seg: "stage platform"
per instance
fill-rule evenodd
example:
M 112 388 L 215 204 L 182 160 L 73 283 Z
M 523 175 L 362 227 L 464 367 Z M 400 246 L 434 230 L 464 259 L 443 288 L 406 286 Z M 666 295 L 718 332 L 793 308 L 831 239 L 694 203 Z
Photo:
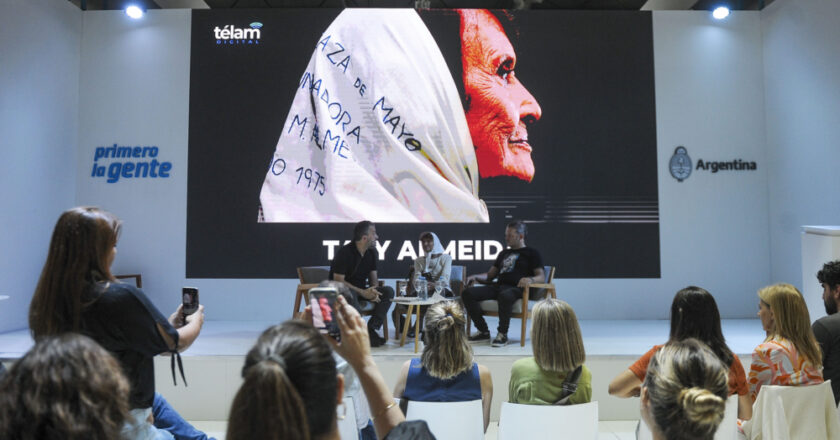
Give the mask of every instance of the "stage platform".
M 207 321 L 199 338 L 183 355 L 185 373 L 190 386 L 173 386 L 168 357 L 155 358 L 157 390 L 163 394 L 184 417 L 190 420 L 223 421 L 227 419 L 230 404 L 241 382 L 240 375 L 245 355 L 263 330 L 274 323 L 251 321 Z M 599 401 L 599 418 L 603 421 L 621 421 L 638 419 L 638 399 L 620 399 L 607 395 L 608 382 L 653 345 L 665 342 L 668 337 L 670 323 L 666 320 L 611 321 L 601 320 L 580 321 L 587 357 L 586 364 L 593 373 L 593 400 Z M 493 378 L 494 390 L 491 420 L 498 422 L 500 403 L 507 400 L 510 368 L 515 359 L 531 355 L 530 339 L 526 339 L 526 347 L 520 347 L 518 325 L 511 325 L 509 346 L 494 349 L 488 342 L 473 345 L 476 360 L 490 369 Z M 745 368 L 749 369 L 750 353 L 765 337 L 759 319 L 729 319 L 722 322 L 724 335 L 730 347 L 740 358 Z M 393 338 L 393 328 L 386 346 L 373 349 L 373 355 L 389 386 L 393 386 L 403 363 L 415 355 L 413 340 L 402 348 Z M 28 329 L 0 334 L 0 359 L 11 363 L 30 348 L 32 344 Z M 496 323 L 494 318 L 488 318 L 489 327 L 494 330 Z

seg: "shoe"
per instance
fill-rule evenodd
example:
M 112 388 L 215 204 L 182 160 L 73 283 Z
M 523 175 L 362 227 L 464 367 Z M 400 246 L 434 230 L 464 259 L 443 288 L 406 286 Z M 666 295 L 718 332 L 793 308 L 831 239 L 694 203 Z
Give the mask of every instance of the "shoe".
M 494 340 L 493 340 L 491 345 L 494 347 L 502 347 L 507 345 L 508 343 L 508 338 L 506 334 L 499 332 Z
M 368 329 L 369 338 L 371 347 L 379 347 L 385 344 L 386 340 L 377 333 L 377 331 L 370 327 Z
M 477 342 L 481 341 L 490 340 L 491 336 L 489 331 L 485 331 L 487 332 L 478 332 L 468 337 L 468 341 L 473 342 Z

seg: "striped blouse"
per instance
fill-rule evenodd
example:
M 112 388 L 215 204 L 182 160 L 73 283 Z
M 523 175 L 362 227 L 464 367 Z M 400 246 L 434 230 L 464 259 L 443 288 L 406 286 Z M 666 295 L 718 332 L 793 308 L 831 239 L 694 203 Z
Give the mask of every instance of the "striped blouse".
M 757 346 L 752 354 L 752 361 L 748 378 L 751 398 L 754 402 L 762 385 L 775 385 L 792 386 L 818 384 L 823 382 L 822 370 L 803 357 L 799 355 L 793 343 L 787 339 L 776 335 L 771 339 Z

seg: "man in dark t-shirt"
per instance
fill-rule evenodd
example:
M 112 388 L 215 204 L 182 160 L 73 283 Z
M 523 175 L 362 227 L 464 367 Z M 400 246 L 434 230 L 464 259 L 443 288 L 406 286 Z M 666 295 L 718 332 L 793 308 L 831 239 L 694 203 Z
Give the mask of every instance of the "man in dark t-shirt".
M 385 338 L 378 335 L 377 331 L 383 324 L 394 296 L 393 288 L 386 286 L 378 286 L 377 268 L 378 254 L 375 245 L 378 238 L 374 224 L 369 221 L 363 221 L 355 224 L 353 241 L 341 247 L 336 254 L 332 262 L 330 270 L 330 279 L 341 282 L 348 286 L 353 297 L 348 298 L 348 302 L 361 311 L 363 302 L 369 302 L 374 303 L 374 311 L 368 323 L 368 329 L 371 346 L 378 347 L 385 343 Z
M 525 245 L 527 230 L 525 223 L 521 221 L 515 221 L 508 224 L 505 233 L 506 244 L 510 247 L 499 254 L 489 271 L 485 274 L 469 276 L 466 281 L 467 287 L 462 294 L 462 301 L 478 331 L 479 332 L 469 337 L 470 341 L 490 340 L 490 332 L 482 313 L 480 302 L 493 299 L 498 301 L 499 324 L 497 336 L 491 344 L 495 347 L 505 346 L 508 341 L 507 333 L 509 326 L 513 303 L 522 298 L 523 288 L 532 283 L 540 283 L 546 281 L 542 260 L 538 251 Z M 485 285 L 476 287 L 476 282 Z
M 836 405 L 840 400 L 840 316 L 837 312 L 840 304 L 840 259 L 825 264 L 817 274 L 817 278 L 823 289 L 823 298 L 827 316 L 820 318 L 811 326 L 822 352 L 823 376 L 825 380 L 831 380 L 832 388 Z

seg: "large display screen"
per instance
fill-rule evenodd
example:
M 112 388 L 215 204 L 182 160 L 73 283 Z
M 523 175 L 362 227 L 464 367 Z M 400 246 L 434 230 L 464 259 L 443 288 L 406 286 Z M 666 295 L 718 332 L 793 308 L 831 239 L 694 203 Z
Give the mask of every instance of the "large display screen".
M 660 277 L 655 106 L 651 15 L 643 12 L 611 12 L 365 9 L 337 10 L 194 10 L 192 19 L 187 240 L 187 278 L 295 278 L 297 266 L 328 265 L 338 247 L 352 238 L 353 223 L 369 219 L 377 224 L 380 277 L 402 278 L 419 251 L 420 232 L 435 231 L 455 264 L 467 265 L 467 274 L 485 272 L 504 245 L 504 225 L 517 218 L 527 222 L 526 244 L 540 250 L 545 264 L 556 266 L 557 278 Z

